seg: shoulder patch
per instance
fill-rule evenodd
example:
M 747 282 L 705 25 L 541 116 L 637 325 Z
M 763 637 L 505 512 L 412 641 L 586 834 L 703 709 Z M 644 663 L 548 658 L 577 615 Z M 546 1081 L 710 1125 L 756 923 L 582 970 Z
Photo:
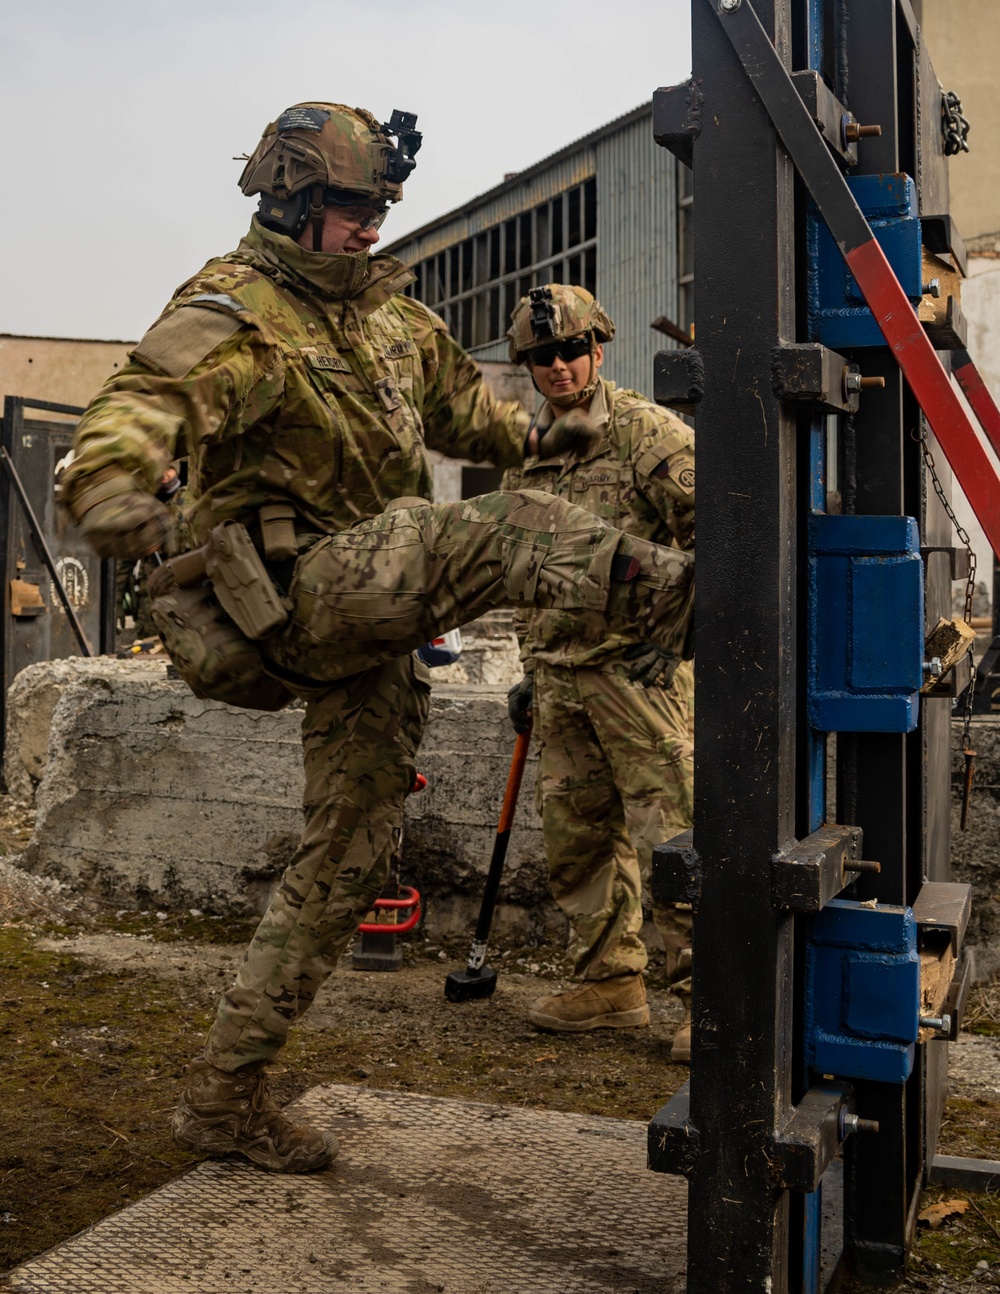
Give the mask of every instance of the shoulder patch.
M 682 442 L 694 440 L 687 428 L 685 436 L 676 435 L 671 431 L 660 441 L 651 446 L 638 458 L 635 469 L 638 477 L 663 481 L 670 478 L 682 489 L 689 493 L 694 490 L 694 459 L 691 445 Z
M 153 325 L 140 341 L 132 353 L 134 357 L 159 369 L 170 377 L 179 378 L 184 377 L 217 346 L 237 332 L 242 326 L 241 321 L 230 314 L 213 307 L 189 304 L 180 307 L 171 314 Z
M 695 470 L 693 464 L 687 463 L 677 470 L 671 471 L 671 465 L 668 461 L 664 461 L 652 472 L 653 476 L 661 480 L 672 476 L 680 487 L 688 492 L 693 491 L 695 484 Z

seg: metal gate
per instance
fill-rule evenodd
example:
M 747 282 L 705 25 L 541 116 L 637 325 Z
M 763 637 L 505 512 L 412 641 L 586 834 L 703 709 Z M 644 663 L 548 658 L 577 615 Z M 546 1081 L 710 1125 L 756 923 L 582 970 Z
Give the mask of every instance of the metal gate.
M 874 1284 L 900 1274 L 912 1241 L 921 1192 L 931 1173 L 944 1098 L 947 1051 L 968 981 L 960 959 L 970 891 L 949 882 L 950 722 L 956 682 L 934 682 L 941 666 L 925 649 L 925 637 L 951 610 L 951 585 L 966 558 L 946 511 L 951 464 L 995 548 L 1000 547 L 1000 483 L 950 382 L 951 354 L 966 345 L 957 291 L 965 252 L 949 217 L 943 97 L 908 0 L 692 0 L 694 71 L 689 84 L 656 92 L 655 136 L 694 169 L 696 349 L 659 355 L 654 392 L 662 404 L 699 402 L 697 422 L 699 468 L 695 832 L 656 852 L 654 895 L 695 907 L 692 1080 L 649 1124 L 650 1167 L 689 1177 L 688 1294 L 812 1294 L 833 1287 L 845 1268 Z
M 0 696 L 0 751 L 6 731 L 6 693 L 13 679 L 24 666 L 40 661 L 110 652 L 114 647 L 115 613 L 115 563 L 97 558 L 56 503 L 53 489 L 57 465 L 70 449 L 80 408 L 9 396 L 5 398 L 0 448 L 0 571 L 3 575 L 4 609 L 0 637 L 3 675 Z

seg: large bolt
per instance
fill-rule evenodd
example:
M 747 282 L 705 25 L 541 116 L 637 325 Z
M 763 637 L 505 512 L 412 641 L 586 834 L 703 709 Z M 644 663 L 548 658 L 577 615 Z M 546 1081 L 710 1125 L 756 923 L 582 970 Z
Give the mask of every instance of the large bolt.
M 923 294 L 935 298 L 940 298 L 941 294 L 941 288 L 940 279 L 934 278 L 923 285 Z
M 919 1024 L 921 1028 L 932 1029 L 939 1033 L 944 1034 L 950 1033 L 951 1027 L 951 1017 L 945 1014 L 940 1017 L 919 1017 Z
M 943 665 L 940 657 L 935 656 L 923 662 L 923 672 L 927 677 L 937 679 L 941 677 L 943 673 Z
M 881 136 L 882 130 L 881 125 L 863 125 L 849 118 L 844 126 L 844 137 L 847 142 L 855 142 L 863 138 Z
M 734 12 L 740 8 L 742 0 L 720 0 L 720 8 L 722 12 L 730 13 Z
M 872 376 L 864 377 L 853 367 L 849 366 L 844 368 L 843 387 L 845 396 L 871 389 L 881 389 L 885 387 L 886 381 L 883 376 Z
M 879 1133 L 879 1124 L 877 1120 L 863 1118 L 849 1111 L 845 1105 L 840 1108 L 839 1115 L 839 1130 L 841 1141 L 845 1140 L 852 1133 Z
M 880 873 L 881 869 L 881 862 L 873 860 L 852 860 L 846 864 L 847 870 L 851 870 L 861 872 Z

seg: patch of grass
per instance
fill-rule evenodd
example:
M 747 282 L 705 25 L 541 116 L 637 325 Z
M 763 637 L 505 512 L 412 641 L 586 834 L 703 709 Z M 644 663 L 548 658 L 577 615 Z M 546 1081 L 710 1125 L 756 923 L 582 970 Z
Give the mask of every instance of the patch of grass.
M 356 1028 L 314 1030 L 306 1018 L 293 1034 L 281 1057 L 284 1073 L 276 1072 L 273 1087 L 282 1100 L 290 1100 L 318 1083 L 360 1084 L 382 1090 L 406 1090 L 437 1097 L 531 1107 L 645 1121 L 651 1118 L 686 1077 L 687 1070 L 669 1064 L 670 1041 L 647 1039 L 640 1030 L 628 1036 L 628 1054 L 623 1056 L 623 1038 L 607 1032 L 591 1032 L 585 1039 L 526 1031 L 521 1038 L 495 1032 L 485 1021 L 478 1041 L 443 1037 L 430 1045 L 411 1045 L 404 1016 L 396 1038 L 371 1036 Z
M 117 911 L 111 923 L 116 933 L 151 938 L 158 942 L 188 942 L 246 946 L 257 927 L 260 917 L 225 917 L 208 915 L 198 911 L 166 912 L 151 909 L 138 911 Z
M 934 1188 L 924 1193 L 922 1203 L 925 1207 L 945 1200 L 966 1200 L 969 1206 L 965 1214 L 957 1214 L 947 1219 L 935 1230 L 920 1223 L 913 1255 L 917 1265 L 944 1273 L 956 1280 L 966 1280 L 975 1270 L 978 1262 L 985 1261 L 994 1265 L 1000 1252 L 1000 1200 L 996 1196 L 947 1188 Z
M 945 1154 L 996 1161 L 1000 1159 L 1000 1125 L 998 1121 L 998 1102 L 983 1097 L 977 1098 L 949 1098 L 945 1105 L 938 1150 Z
M 155 910 L 125 911 L 99 907 L 17 916 L 18 923 L 0 929 L 0 1273 L 39 1253 L 176 1177 L 194 1158 L 172 1146 L 167 1125 L 187 1060 L 201 1050 L 223 971 L 160 978 L 155 972 L 111 973 L 64 951 L 42 952 L 35 943 L 38 934 L 117 933 L 160 941 L 243 946 L 257 923 L 174 912 L 160 920 Z M 341 996 L 323 1024 L 307 1015 L 272 1070 L 275 1097 L 283 1104 L 319 1083 L 347 1083 L 454 1098 L 647 1120 L 686 1077 L 686 1071 L 669 1064 L 669 1028 L 563 1036 L 537 1033 L 524 1020 L 524 1005 L 535 983 L 564 973 L 558 950 L 548 947 L 491 949 L 491 960 L 502 976 L 497 994 L 490 1001 L 444 1009 L 442 988 L 445 972 L 465 964 L 469 942 L 406 940 L 404 974 L 356 978 L 366 991 L 353 990 L 350 968 L 338 972 Z M 938 1291 L 944 1279 L 965 1280 L 980 1260 L 1000 1253 L 1000 1204 L 978 1195 L 966 1214 L 932 1232 L 920 1227 L 906 1288 Z M 942 1130 L 942 1152 L 998 1159 L 998 1102 L 984 1099 L 949 1100 Z M 962 1191 L 928 1191 L 923 1203 L 962 1196 Z
M 164 912 L 156 910 L 117 910 L 108 904 L 99 905 L 91 899 L 89 910 L 81 915 L 66 914 L 58 918 L 50 916 L 33 920 L 32 927 L 36 932 L 54 938 L 69 938 L 98 928 L 104 932 L 147 939 L 160 943 L 178 942 L 245 947 L 258 926 L 259 917 L 226 917 L 186 912 Z M 23 908 L 23 899 L 17 900 Z M 3 893 L 0 887 L 0 903 Z
M 168 1139 L 167 1118 L 175 1100 L 182 1068 L 196 1048 L 208 1022 L 208 1013 L 195 1011 L 160 982 L 96 971 L 68 956 L 37 951 L 27 931 L 11 926 L 0 928 L 0 1046 L 4 1058 L 0 1120 L 0 1270 L 6 1270 L 175 1177 L 191 1157 L 177 1150 Z
M 1000 1037 L 1000 976 L 994 976 L 991 981 L 974 986 L 970 993 L 961 1025 L 966 1031 L 984 1036 Z

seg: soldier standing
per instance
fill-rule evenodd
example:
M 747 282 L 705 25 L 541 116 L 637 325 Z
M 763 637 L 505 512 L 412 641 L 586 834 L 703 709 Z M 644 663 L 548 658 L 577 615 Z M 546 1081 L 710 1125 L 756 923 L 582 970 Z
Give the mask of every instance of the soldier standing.
M 438 316 L 399 292 L 413 276 L 398 260 L 370 254 L 390 202 L 398 201 L 421 140 L 412 114 L 394 113 L 389 124 L 344 104 L 298 103 L 269 125 L 240 177 L 244 194 L 261 196 L 251 230 L 235 252 L 209 263 L 182 287 L 81 419 L 61 497 L 100 555 L 131 559 L 156 550 L 167 536 L 167 512 L 154 496 L 168 463 L 185 454 L 190 462 L 184 520 L 194 551 L 171 559 L 154 608 L 172 658 L 198 694 L 271 709 L 296 695 L 304 699 L 305 825 L 301 840 L 218 1011 L 202 1057 L 192 1061 L 172 1126 L 178 1144 L 213 1155 L 237 1154 L 268 1170 L 302 1172 L 324 1167 L 337 1152 L 332 1135 L 294 1124 L 270 1101 L 263 1068 L 281 1048 L 383 886 L 415 775 L 414 758 L 429 706 L 429 676 L 412 652 L 434 635 L 511 601 L 589 608 L 614 620 L 639 621 L 661 638 L 691 593 L 688 557 L 622 534 L 563 501 L 529 491 L 433 505 L 427 446 L 453 456 L 513 467 L 528 449 L 557 451 L 579 441 L 580 428 L 558 421 L 540 439 L 517 404 L 497 402 Z
M 540 744 L 539 798 L 552 893 L 570 921 L 568 954 L 579 988 L 536 1000 L 528 1016 L 540 1028 L 568 1032 L 649 1024 L 642 972 L 648 961 L 642 938 L 642 878 L 649 882 L 652 848 L 691 826 L 693 803 L 693 675 L 683 645 L 688 624 L 678 619 L 673 643 L 650 642 L 637 625 L 609 629 L 607 619 L 585 612 L 537 608 L 516 617 L 526 675 L 508 696 L 514 728 L 524 730 L 530 709 Z M 598 376 L 605 346 L 614 336 L 614 323 L 590 293 L 581 287 L 551 285 L 535 289 L 515 307 L 509 332 L 511 360 L 527 365 L 545 404 L 536 422 L 542 431 L 570 410 L 587 415 L 601 435 L 582 450 L 532 456 L 506 473 L 506 488 L 543 490 L 573 501 L 628 534 L 690 550 L 694 539 L 694 437 L 689 427 L 670 413 Z M 684 998 L 690 957 L 690 914 L 687 909 L 654 904 L 654 917 L 665 947 L 667 976 Z M 673 1042 L 672 1060 L 690 1061 L 689 1014 Z

